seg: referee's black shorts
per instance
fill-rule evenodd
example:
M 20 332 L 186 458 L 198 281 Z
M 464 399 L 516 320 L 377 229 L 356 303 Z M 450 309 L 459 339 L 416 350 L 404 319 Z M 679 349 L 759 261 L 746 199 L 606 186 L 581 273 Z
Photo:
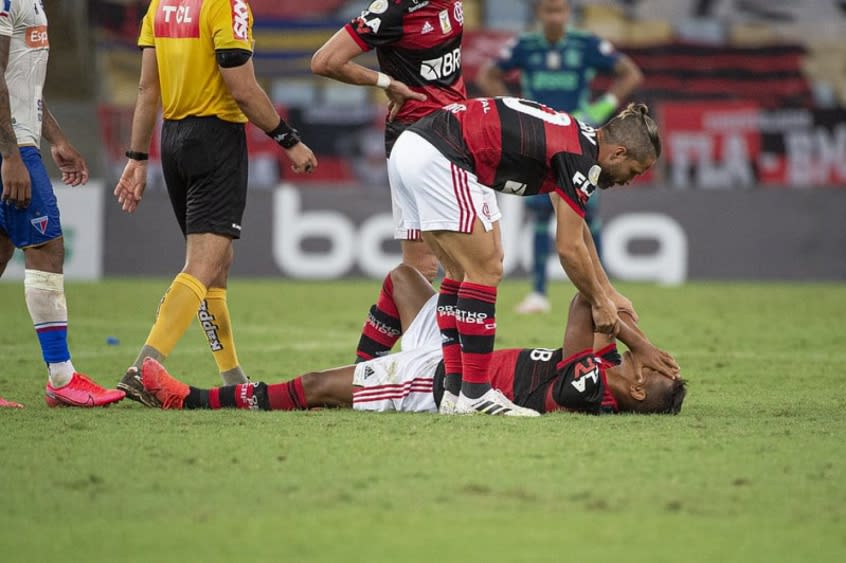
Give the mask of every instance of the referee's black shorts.
M 215 233 L 239 239 L 241 231 L 241 224 L 246 202 L 248 175 L 248 157 L 244 124 L 224 121 L 214 117 L 189 117 L 179 120 L 164 120 L 161 138 L 162 169 L 173 209 L 183 234 Z

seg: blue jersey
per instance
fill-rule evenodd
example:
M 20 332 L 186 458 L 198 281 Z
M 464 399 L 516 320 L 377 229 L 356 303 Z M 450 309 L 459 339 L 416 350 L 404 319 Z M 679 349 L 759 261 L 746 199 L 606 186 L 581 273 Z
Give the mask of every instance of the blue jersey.
M 564 37 L 554 44 L 550 44 L 542 33 L 536 32 L 523 33 L 509 42 L 496 59 L 496 64 L 502 71 L 520 70 L 522 97 L 534 100 L 560 111 L 572 112 L 589 103 L 589 86 L 596 73 L 611 71 L 621 56 L 610 43 L 589 32 L 568 28 Z

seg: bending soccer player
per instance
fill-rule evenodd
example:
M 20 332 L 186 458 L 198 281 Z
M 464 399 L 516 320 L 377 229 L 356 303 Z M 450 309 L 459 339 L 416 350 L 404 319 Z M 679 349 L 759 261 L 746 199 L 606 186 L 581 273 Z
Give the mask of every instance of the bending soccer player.
M 569 115 L 528 100 L 507 97 L 471 99 L 445 107 L 418 121 L 399 136 L 389 159 L 388 169 L 404 228 L 420 230 L 446 271 L 440 295 L 458 290 L 458 299 L 453 308 L 438 307 L 446 371 L 446 393 L 440 410 L 471 411 L 500 398 L 492 392 L 489 369 L 495 339 L 497 287 L 502 278 L 503 254 L 499 222 L 502 216 L 493 197 L 495 191 L 520 196 L 549 194 L 556 213 L 556 247 L 562 267 L 581 294 L 590 302 L 597 331 L 615 335 L 619 324 L 618 310 L 630 311 L 636 321 L 631 302 L 616 291 L 606 276 L 584 218 L 586 203 L 595 190 L 627 183 L 650 168 L 661 153 L 657 127 L 644 104 L 632 104 L 597 131 Z
M 422 275 L 406 265 L 391 272 L 395 300 L 404 331 L 400 352 L 356 364 L 306 374 L 287 382 L 277 384 L 249 383 L 204 390 L 188 386 L 169 375 L 163 366 L 150 357 L 142 366 L 142 382 L 165 409 L 240 408 L 259 410 L 298 410 L 316 407 L 349 407 L 364 411 L 437 412 L 444 393 L 444 365 L 435 313 L 437 295 Z M 619 336 L 631 349 L 620 358 L 611 336 L 595 335 L 590 304 L 578 293 L 571 305 L 563 348 L 512 349 L 494 352 L 491 367 L 492 383 L 497 392 L 509 397 L 519 407 L 542 413 L 560 410 L 599 414 L 622 412 L 678 414 L 686 392 L 685 382 L 678 378 L 678 367 L 672 357 L 654 347 L 637 329 L 622 321 Z M 513 416 L 515 411 L 492 402 L 483 414 Z

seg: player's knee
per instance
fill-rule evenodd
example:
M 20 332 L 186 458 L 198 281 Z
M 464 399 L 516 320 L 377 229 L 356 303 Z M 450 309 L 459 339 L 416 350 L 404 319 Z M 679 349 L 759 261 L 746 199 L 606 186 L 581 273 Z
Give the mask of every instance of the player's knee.
M 303 388 L 304 395 L 309 406 L 316 405 L 320 405 L 326 402 L 328 394 L 328 386 L 326 382 L 326 378 L 315 372 L 309 372 L 300 377 Z

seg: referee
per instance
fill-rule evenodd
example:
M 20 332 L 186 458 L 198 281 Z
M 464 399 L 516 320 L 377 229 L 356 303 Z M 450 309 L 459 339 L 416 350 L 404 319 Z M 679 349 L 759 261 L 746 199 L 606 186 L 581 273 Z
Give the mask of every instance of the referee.
M 155 399 L 144 391 L 136 369 L 147 355 L 162 361 L 170 354 L 194 317 L 198 315 L 225 385 L 247 382 L 247 378 L 238 361 L 226 298 L 227 278 L 234 255 L 232 241 L 240 237 L 248 180 L 248 159 L 244 124 L 249 120 L 273 138 L 287 154 L 295 172 L 310 172 L 318 164 L 313 153 L 300 139 L 297 132 L 279 117 L 265 92 L 256 81 L 252 59 L 252 15 L 247 0 L 152 0 L 143 21 L 138 44 L 142 51 L 141 73 L 126 167 L 113 193 L 125 212 L 132 213 L 140 203 L 146 184 L 148 150 L 161 99 L 164 121 L 161 138 L 162 169 L 175 216 L 186 239 L 186 263 L 164 295 L 153 326 L 137 358 L 118 385 L 131 399 L 156 407 Z

